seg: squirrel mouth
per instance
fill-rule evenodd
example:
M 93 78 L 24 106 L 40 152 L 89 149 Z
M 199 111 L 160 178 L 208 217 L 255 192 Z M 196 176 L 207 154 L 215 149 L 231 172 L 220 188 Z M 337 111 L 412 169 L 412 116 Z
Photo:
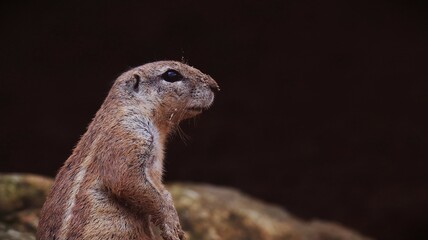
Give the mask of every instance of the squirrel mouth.
M 201 112 L 207 108 L 201 107 L 188 107 L 187 110 L 198 112 Z

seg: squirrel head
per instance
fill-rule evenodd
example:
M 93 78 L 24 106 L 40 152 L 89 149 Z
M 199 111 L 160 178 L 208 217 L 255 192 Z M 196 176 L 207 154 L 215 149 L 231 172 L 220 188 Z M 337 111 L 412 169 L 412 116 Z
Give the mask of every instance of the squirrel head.
M 182 120 L 196 116 L 204 110 L 210 107 L 214 99 L 214 91 L 219 91 L 219 86 L 210 76 L 203 73 L 197 69 L 183 63 L 174 61 L 160 61 L 146 64 L 128 71 L 121 75 L 115 83 L 113 89 L 115 89 L 115 95 L 120 95 L 120 98 L 127 102 L 127 105 L 137 106 L 141 109 L 150 114 L 158 122 L 178 123 Z

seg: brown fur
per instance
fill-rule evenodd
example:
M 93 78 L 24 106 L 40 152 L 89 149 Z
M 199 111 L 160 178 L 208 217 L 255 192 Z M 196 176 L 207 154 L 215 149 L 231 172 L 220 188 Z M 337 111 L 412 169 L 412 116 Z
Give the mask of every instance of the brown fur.
M 183 119 L 193 117 L 201 112 L 197 110 L 209 107 L 213 100 L 213 93 L 211 89 L 219 88 L 212 78 L 185 64 L 171 61 L 164 61 L 146 64 L 133 69 L 121 75 L 115 82 L 105 101 L 72 153 L 58 173 L 51 191 L 42 209 L 37 238 L 42 240 L 57 239 L 154 239 L 150 224 L 159 227 L 163 239 L 170 240 L 185 239 L 171 196 L 162 183 L 163 150 L 167 138 L 172 129 Z M 172 68 L 183 76 L 182 81 L 170 82 L 165 81 L 161 74 Z

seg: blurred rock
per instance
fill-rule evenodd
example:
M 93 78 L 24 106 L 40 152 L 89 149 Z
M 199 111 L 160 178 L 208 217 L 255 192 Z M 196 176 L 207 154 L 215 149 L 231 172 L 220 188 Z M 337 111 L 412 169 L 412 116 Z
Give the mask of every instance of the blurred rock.
M 34 234 L 36 231 L 38 223 L 38 215 L 41 207 L 52 184 L 52 179 L 40 176 L 29 174 L 0 174 L 0 239 L 35 239 Z
M 219 239 L 226 240 L 230 239 L 237 240 L 278 240 L 358 240 L 369 239 L 337 224 L 320 221 L 314 221 L 306 222 L 298 219 L 279 207 L 261 202 L 245 195 L 236 190 L 222 187 L 217 187 L 209 185 L 177 183 L 167 186 L 172 194 L 184 229 L 189 240 L 215 240 Z M 34 235 L 37 227 L 39 210 L 52 183 L 51 179 L 39 176 L 22 174 L 0 174 L 0 239 L 35 239 Z
M 40 208 L 45 200 L 46 195 L 50 188 L 52 183 L 51 179 L 40 176 L 29 174 L 0 174 L 0 214 L 8 213 L 13 212 L 17 210 L 29 208 Z
M 0 239 L 5 240 L 35 240 L 35 234 L 33 233 L 18 231 L 12 228 L 8 227 L 2 223 L 0 221 Z
M 311 240 L 358 240 L 369 239 L 354 232 L 336 224 L 319 221 L 304 222 L 288 213 L 280 207 L 264 203 L 247 196 L 234 189 L 197 184 L 185 184 L 178 183 L 168 186 L 171 192 L 184 229 L 187 233 L 190 240 L 197 240 L 201 239 L 212 240 L 222 239 L 269 240 L 302 240 L 306 239 Z

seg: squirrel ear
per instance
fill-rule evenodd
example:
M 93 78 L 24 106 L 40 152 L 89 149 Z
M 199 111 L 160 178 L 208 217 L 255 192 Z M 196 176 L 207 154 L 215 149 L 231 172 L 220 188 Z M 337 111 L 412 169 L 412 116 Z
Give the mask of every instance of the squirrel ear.
M 136 74 L 134 74 L 133 77 L 134 77 L 134 81 L 135 81 L 133 85 L 133 89 L 136 93 L 137 92 L 139 91 L 139 87 L 141 80 L 140 76 Z

